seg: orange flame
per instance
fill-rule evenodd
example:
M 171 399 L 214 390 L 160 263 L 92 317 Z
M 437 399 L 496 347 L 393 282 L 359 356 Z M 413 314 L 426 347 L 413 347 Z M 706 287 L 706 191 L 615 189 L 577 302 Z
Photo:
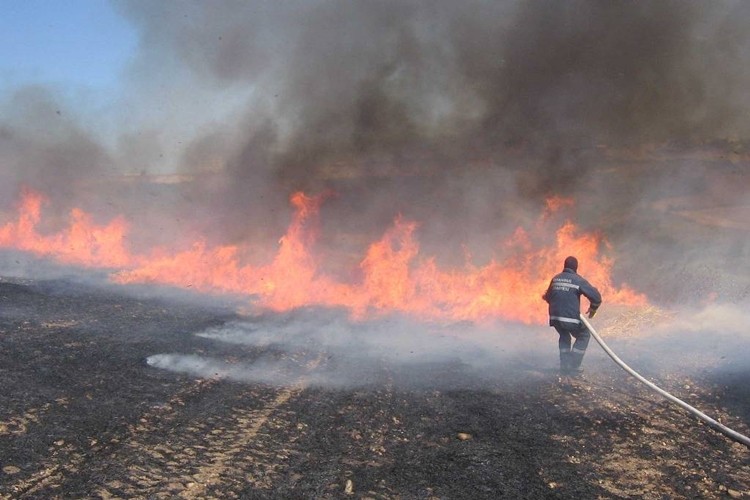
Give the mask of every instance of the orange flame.
M 123 245 L 128 228 L 126 221 L 121 217 L 115 219 L 105 226 L 98 226 L 94 224 L 90 215 L 78 209 L 73 209 L 70 214 L 70 225 L 68 230 L 54 235 L 42 235 L 36 230 L 41 218 L 41 207 L 47 200 L 40 194 L 25 189 L 19 208 L 19 217 L 15 223 L 11 222 L 0 228 L 0 247 L 11 247 L 41 256 L 53 256 L 56 260 L 68 264 L 99 267 L 120 267 L 130 265 L 130 256 Z
M 71 210 L 69 228 L 57 234 L 43 235 L 37 231 L 44 197 L 26 190 L 23 194 L 17 220 L 0 227 L 0 247 L 9 247 L 56 259 L 63 263 L 94 267 L 115 268 L 110 279 L 117 283 L 160 283 L 207 292 L 227 292 L 251 295 L 260 307 L 276 310 L 285 310 L 310 305 L 347 307 L 357 319 L 398 312 L 430 320 L 456 321 L 463 320 L 481 321 L 503 319 L 529 323 L 543 323 L 546 319 L 546 307 L 540 298 L 551 276 L 560 270 L 561 263 L 567 255 L 576 255 L 585 267 L 585 275 L 602 293 L 606 302 L 629 305 L 644 305 L 647 298 L 624 285 L 617 287 L 611 281 L 613 260 L 600 255 L 600 247 L 606 243 L 600 235 L 581 233 L 572 222 L 566 222 L 555 231 L 555 241 L 549 244 L 520 227 L 503 247 L 508 256 L 477 267 L 468 256 L 463 267 L 445 270 L 439 268 L 434 257 L 422 257 L 415 235 L 418 223 L 397 217 L 380 239 L 370 245 L 360 263 L 362 278 L 359 283 L 343 283 L 323 274 L 313 250 L 317 234 L 316 221 L 324 196 L 310 197 L 302 193 L 294 193 L 290 200 L 295 213 L 272 261 L 263 267 L 243 264 L 241 256 L 249 249 L 234 245 L 210 247 L 203 241 L 195 242 L 190 249 L 177 252 L 158 247 L 146 255 L 133 255 L 126 249 L 127 223 L 120 217 L 103 226 L 96 226 L 89 215 L 78 209 Z M 572 200 L 550 199 L 534 231 L 547 235 L 550 213 L 572 205 Z

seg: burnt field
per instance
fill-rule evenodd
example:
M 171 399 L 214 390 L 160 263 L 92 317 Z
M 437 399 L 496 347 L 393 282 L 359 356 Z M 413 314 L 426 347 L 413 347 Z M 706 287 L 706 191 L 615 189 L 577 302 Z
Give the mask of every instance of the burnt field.
M 255 346 L 221 342 L 195 334 L 240 320 L 234 307 L 202 304 L 195 300 L 169 300 L 61 281 L 4 280 L 0 282 L 0 498 L 404 498 L 720 498 L 750 496 L 750 453 L 745 446 L 732 442 L 641 387 L 605 358 L 593 341 L 586 362 L 586 379 L 573 387 L 559 387 L 555 373 L 556 341 L 550 334 L 547 358 L 521 351 L 486 371 L 449 358 L 407 365 L 374 356 L 365 363 L 311 342 L 288 350 L 272 343 Z M 690 377 L 678 372 L 662 374 L 660 384 L 724 423 L 747 435 L 750 411 L 746 369 L 717 373 L 705 369 Z M 177 353 L 223 361 L 212 377 L 154 367 L 154 354 Z M 232 368 L 273 360 L 295 368 L 275 377 L 239 377 Z M 351 380 L 332 384 L 319 376 L 345 364 Z

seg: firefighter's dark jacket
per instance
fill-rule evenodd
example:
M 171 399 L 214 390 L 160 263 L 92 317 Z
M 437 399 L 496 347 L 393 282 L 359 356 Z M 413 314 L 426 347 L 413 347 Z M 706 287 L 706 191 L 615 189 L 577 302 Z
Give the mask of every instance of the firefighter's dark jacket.
M 580 296 L 583 295 L 590 300 L 591 309 L 595 310 L 601 305 L 602 299 L 599 291 L 586 280 L 571 269 L 565 268 L 562 272 L 553 277 L 547 290 L 543 297 L 549 305 L 550 326 L 556 326 L 572 330 L 579 329 L 581 324 L 580 315 Z

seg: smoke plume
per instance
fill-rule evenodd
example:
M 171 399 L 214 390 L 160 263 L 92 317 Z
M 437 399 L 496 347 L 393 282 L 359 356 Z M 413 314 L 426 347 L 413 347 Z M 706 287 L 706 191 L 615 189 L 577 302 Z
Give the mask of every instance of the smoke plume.
M 193 352 L 156 353 L 146 359 L 150 366 L 195 376 L 274 385 L 308 385 L 332 388 L 348 388 L 387 384 L 403 387 L 457 389 L 485 386 L 488 382 L 495 386 L 519 387 L 557 372 L 557 335 L 553 329 L 546 330 L 518 325 L 497 325 L 489 330 L 465 323 L 440 326 L 411 322 L 400 317 L 354 324 L 339 311 L 307 309 L 289 313 L 238 319 L 196 334 L 203 340 Z M 604 336 L 606 341 L 630 367 L 659 384 L 672 384 L 683 377 L 718 378 L 748 371 L 748 361 L 742 353 L 750 337 L 741 325 L 747 303 L 736 305 L 713 305 L 691 310 L 682 310 L 673 317 L 664 317 L 638 332 L 616 328 Z M 619 377 L 628 377 L 592 340 L 585 359 L 586 371 L 596 378 L 608 371 Z M 617 325 L 612 315 L 603 319 L 604 324 Z M 686 388 L 664 386 L 681 394 Z
M 1 185 L 6 209 L 21 184 L 53 195 L 60 212 L 83 201 L 98 213 L 124 213 L 146 240 L 190 241 L 189 231 L 223 244 L 253 239 L 275 241 L 289 221 L 288 196 L 294 190 L 337 193 L 322 209 L 324 241 L 340 244 L 335 235 L 380 234 L 397 213 L 420 222 L 420 238 L 426 251 L 450 262 L 461 260 L 465 246 L 478 256 L 538 207 L 545 196 L 558 194 L 578 198 L 577 221 L 588 229 L 602 230 L 633 257 L 623 272 L 636 276 L 638 263 L 680 253 L 683 233 L 664 232 L 674 215 L 668 207 L 665 218 L 644 214 L 668 192 L 672 198 L 703 193 L 706 179 L 736 169 L 730 178 L 746 182 L 750 125 L 747 91 L 750 83 L 750 5 L 744 2 L 547 0 L 502 2 L 293 0 L 282 2 L 221 0 L 216 2 L 121 0 L 116 6 L 138 31 L 140 46 L 124 77 L 125 89 L 107 119 L 118 125 L 106 140 L 92 130 L 93 118 L 76 116 L 76 100 L 53 90 L 21 89 L 6 101 L 0 125 Z M 727 236 L 723 245 L 709 249 L 713 265 L 727 255 L 746 259 L 749 250 L 743 239 Z M 747 189 L 726 192 L 722 202 L 746 203 Z M 128 173 L 131 181 L 111 186 L 98 180 Z M 361 254 L 363 243 L 349 237 L 347 251 Z M 156 185 L 150 175 L 167 173 L 177 177 Z M 692 153 L 706 150 L 710 157 L 697 160 Z
M 747 138 L 748 130 L 745 61 L 750 40 L 743 27 L 750 8 L 741 2 L 612 2 L 547 0 L 534 2 L 410 2 L 384 1 L 355 4 L 342 1 L 173 3 L 125 2 L 122 9 L 141 29 L 144 50 L 142 64 L 154 71 L 165 60 L 177 60 L 202 84 L 227 91 L 237 87 L 253 87 L 253 97 L 247 104 L 246 134 L 237 134 L 233 158 L 227 158 L 226 170 L 244 180 L 248 171 L 270 167 L 276 179 L 296 189 L 333 179 L 416 174 L 444 175 L 465 169 L 467 161 L 489 158 L 505 164 L 512 150 L 535 154 L 534 173 L 547 175 L 533 187 L 549 192 L 548 179 L 565 182 L 564 173 L 579 166 L 580 151 L 601 143 L 614 146 L 656 142 Z

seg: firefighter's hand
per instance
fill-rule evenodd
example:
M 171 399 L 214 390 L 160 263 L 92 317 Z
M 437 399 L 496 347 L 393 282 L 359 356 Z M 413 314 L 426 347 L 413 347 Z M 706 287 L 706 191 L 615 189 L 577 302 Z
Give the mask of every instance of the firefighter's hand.
M 592 318 L 596 315 L 597 309 L 595 308 L 589 307 L 588 311 L 587 312 L 588 318 Z

